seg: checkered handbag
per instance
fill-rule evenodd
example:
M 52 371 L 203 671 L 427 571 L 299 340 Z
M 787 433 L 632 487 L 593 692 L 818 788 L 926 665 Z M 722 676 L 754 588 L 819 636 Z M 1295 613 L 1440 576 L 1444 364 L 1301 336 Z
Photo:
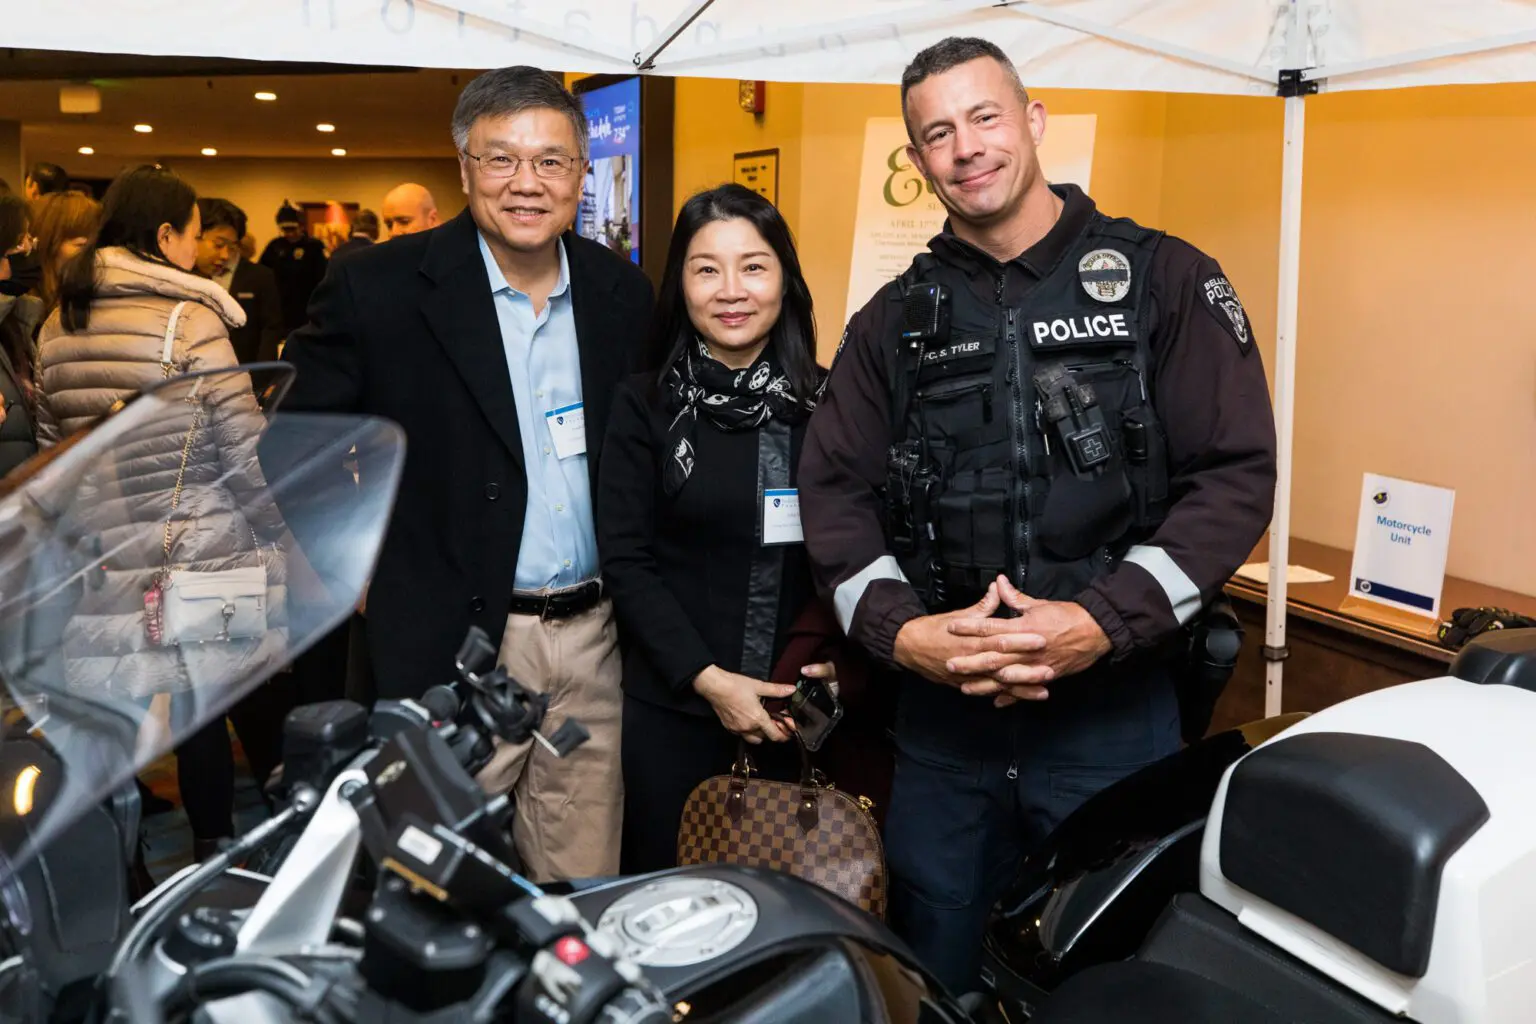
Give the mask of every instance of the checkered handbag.
M 886 869 L 882 842 L 867 799 L 838 791 L 813 769 L 808 751 L 801 745 L 802 778 L 797 784 L 752 777 L 755 770 L 743 743 L 730 774 L 712 777 L 695 788 L 684 807 L 678 838 L 678 864 L 722 863 L 766 868 L 791 874 L 835 893 L 877 917 L 884 917 L 886 901 Z

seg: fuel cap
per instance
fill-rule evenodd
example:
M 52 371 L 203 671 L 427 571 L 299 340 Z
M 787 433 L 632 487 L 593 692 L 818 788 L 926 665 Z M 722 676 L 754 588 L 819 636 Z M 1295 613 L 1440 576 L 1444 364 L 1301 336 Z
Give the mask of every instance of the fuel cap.
M 682 967 L 704 962 L 731 951 L 747 939 L 755 928 L 759 915 L 757 903 L 744 888 L 724 880 L 695 876 L 660 879 L 626 893 L 607 908 L 599 919 L 598 930 L 615 938 L 622 950 L 623 957 L 645 967 Z

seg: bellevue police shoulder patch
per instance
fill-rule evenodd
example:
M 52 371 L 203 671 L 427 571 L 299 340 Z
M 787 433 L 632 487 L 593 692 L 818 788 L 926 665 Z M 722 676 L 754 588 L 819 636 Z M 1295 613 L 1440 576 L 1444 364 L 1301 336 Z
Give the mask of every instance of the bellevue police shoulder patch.
M 1251 347 L 1252 337 L 1247 314 L 1234 289 L 1225 275 L 1218 274 L 1205 279 L 1200 286 L 1202 298 L 1208 309 L 1220 325 L 1233 337 L 1241 351 L 1245 354 Z
M 1111 249 L 1098 249 L 1089 253 L 1080 260 L 1078 269 L 1080 282 L 1089 296 L 1101 302 L 1117 302 L 1123 300 L 1129 293 L 1131 278 L 1130 262 L 1122 253 Z

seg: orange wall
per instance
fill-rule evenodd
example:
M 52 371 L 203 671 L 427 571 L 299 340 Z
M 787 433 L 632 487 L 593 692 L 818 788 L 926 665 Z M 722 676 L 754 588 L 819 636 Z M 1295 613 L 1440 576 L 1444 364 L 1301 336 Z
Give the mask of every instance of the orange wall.
M 1520 240 L 1536 216 L 1536 85 L 1321 95 L 1308 100 L 1292 530 L 1299 537 L 1351 549 L 1362 473 L 1373 471 L 1455 488 L 1458 496 L 1449 567 L 1450 574 L 1536 594 L 1536 533 L 1525 527 L 1536 500 L 1536 291 L 1525 283 L 1534 260 Z M 1219 259 L 1247 306 L 1273 380 L 1283 111 L 1279 99 L 1041 90 L 1050 112 L 1098 115 L 1092 191 L 1101 208 L 1177 233 Z M 843 324 L 864 121 L 899 112 L 895 87 L 769 84 L 768 115 L 758 120 L 737 108 L 735 81 L 679 81 L 676 199 L 729 177 L 731 153 L 777 146 L 781 151 L 780 205 L 795 232 L 817 307 L 823 357 L 830 356 Z

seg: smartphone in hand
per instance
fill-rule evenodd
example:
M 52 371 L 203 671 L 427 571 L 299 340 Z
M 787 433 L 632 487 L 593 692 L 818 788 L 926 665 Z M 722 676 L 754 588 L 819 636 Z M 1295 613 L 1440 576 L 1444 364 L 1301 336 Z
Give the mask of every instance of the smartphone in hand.
M 796 683 L 796 692 L 788 701 L 788 711 L 806 748 L 812 751 L 819 750 L 826 738 L 843 716 L 843 710 L 839 701 L 826 681 L 802 677 Z

